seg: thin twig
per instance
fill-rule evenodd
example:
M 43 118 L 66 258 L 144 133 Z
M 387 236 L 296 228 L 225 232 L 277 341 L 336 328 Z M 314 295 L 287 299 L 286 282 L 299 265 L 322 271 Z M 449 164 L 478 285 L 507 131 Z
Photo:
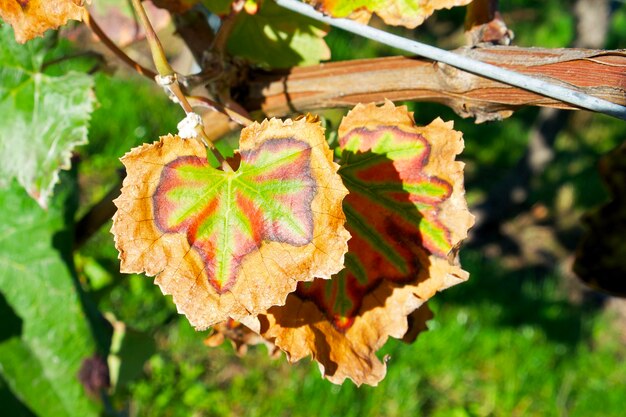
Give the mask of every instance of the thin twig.
M 151 52 L 153 61 L 158 72 L 162 77 L 173 75 L 174 71 L 167 60 L 165 53 L 159 39 L 150 22 L 146 12 L 141 3 L 141 0 L 132 0 L 132 3 L 135 10 L 144 29 L 145 33 Z
M 231 7 L 231 13 L 223 19 L 221 24 L 211 45 L 210 49 L 218 54 L 218 56 L 223 58 L 226 53 L 227 44 L 228 40 L 237 20 L 237 18 L 243 7 L 243 1 L 234 1 Z
M 159 74 L 155 76 L 156 82 L 167 88 L 176 98 L 178 102 L 188 116 L 192 114 L 193 110 L 180 86 L 176 72 L 173 70 L 168 61 L 160 41 L 142 5 L 140 0 L 132 0 L 133 6 L 138 15 L 146 34 L 146 38 L 149 44 L 153 61 Z M 200 118 L 196 115 L 198 121 L 195 127 L 196 134 L 195 138 L 206 147 L 208 151 L 219 161 L 224 171 L 233 171 L 229 164 L 215 147 L 203 128 Z
M 326 16 L 308 5 L 295 0 L 275 0 L 278 5 L 300 14 L 369 39 L 458 68 L 479 75 L 512 85 L 586 109 L 606 114 L 626 121 L 626 107 L 567 88 L 555 85 L 548 82 L 466 57 L 428 45 L 391 34 L 381 30 L 346 19 L 338 19 Z
M 176 80 L 172 84 L 168 86 L 170 91 L 175 95 L 186 114 L 192 113 L 193 109 L 183 92 L 177 80 Z
M 144 67 L 131 58 L 111 40 L 95 21 L 90 13 L 86 8 L 83 18 L 85 23 L 90 29 L 101 41 L 108 49 L 112 51 L 115 55 L 142 75 L 153 80 L 157 74 L 151 70 Z

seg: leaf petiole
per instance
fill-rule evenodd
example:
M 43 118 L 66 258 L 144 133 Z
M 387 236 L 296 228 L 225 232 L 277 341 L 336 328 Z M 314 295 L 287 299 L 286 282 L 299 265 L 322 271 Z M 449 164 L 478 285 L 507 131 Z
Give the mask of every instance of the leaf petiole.
M 146 36 L 151 52 L 152 57 L 156 68 L 159 74 L 163 77 L 175 74 L 174 70 L 171 67 L 168 62 L 164 51 L 159 39 L 155 32 L 143 7 L 140 0 L 132 0 L 133 6 L 145 31 Z
M 160 41 L 149 20 L 140 0 L 132 0 L 133 7 L 138 16 L 141 23 L 144 28 L 151 52 L 152 58 L 158 73 L 155 77 L 156 82 L 162 86 L 168 89 L 177 100 L 187 115 L 193 114 L 193 110 L 180 86 L 176 72 L 173 70 L 168 61 Z M 195 128 L 197 135 L 194 137 L 211 152 L 220 163 L 222 167 L 225 171 L 233 171 L 225 159 L 214 146 L 200 122 Z

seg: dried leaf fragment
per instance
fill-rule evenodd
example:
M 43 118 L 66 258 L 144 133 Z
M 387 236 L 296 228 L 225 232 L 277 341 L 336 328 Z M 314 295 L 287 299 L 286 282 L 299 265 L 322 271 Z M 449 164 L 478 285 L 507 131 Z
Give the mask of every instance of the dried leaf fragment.
M 84 11 L 82 0 L 3 0 L 0 4 L 0 17 L 14 28 L 15 38 L 19 43 L 24 43 L 29 40 L 43 35 L 44 32 L 50 29 L 55 29 L 62 25 L 66 24 L 69 19 L 82 21 L 82 15 Z
M 413 313 L 438 291 L 466 280 L 469 275 L 459 267 L 455 255 L 460 241 L 465 238 L 473 220 L 467 209 L 463 186 L 463 163 L 454 160 L 463 147 L 461 134 L 439 119 L 424 127 L 415 126 L 412 116 L 406 109 L 387 102 L 384 106 L 358 105 L 344 119 L 339 129 L 339 143 L 343 152 L 340 173 L 349 192 L 343 204 L 351 236 L 345 268 L 330 280 L 316 280 L 311 283 L 300 283 L 295 293 L 289 295 L 285 306 L 272 307 L 266 315 L 256 319 L 247 319 L 243 322 L 261 334 L 287 353 L 292 362 L 310 355 L 318 362 L 324 376 L 334 383 L 341 383 L 348 377 L 357 384 L 375 385 L 385 376 L 386 368 L 375 354 L 390 336 L 409 339 L 407 317 Z M 423 321 L 428 318 L 427 308 L 411 317 Z
M 176 136 L 162 137 L 159 142 L 134 149 L 122 158 L 128 174 L 120 197 L 114 202 L 118 208 L 112 229 L 120 255 L 122 271 L 157 275 L 155 281 L 165 294 L 171 294 L 177 307 L 197 329 L 204 329 L 216 323 L 263 312 L 272 306 L 284 304 L 287 294 L 293 291 L 299 281 L 308 281 L 316 277 L 328 278 L 342 268 L 349 235 L 345 229 L 341 203 L 346 193 L 319 123 L 273 119 L 251 125 L 242 131 L 240 143 L 241 166 L 234 172 L 219 171 L 208 164 L 204 147 L 193 141 L 186 141 Z
M 472 0 L 311 0 L 306 1 L 325 12 L 335 17 L 344 17 L 355 18 L 362 21 L 363 12 L 375 13 L 382 18 L 384 22 L 390 25 L 403 26 L 411 29 L 418 26 L 436 10 L 445 9 L 469 4 Z
M 251 330 L 241 323 L 231 319 L 213 326 L 212 333 L 204 340 L 204 344 L 210 347 L 215 347 L 220 345 L 227 339 L 230 341 L 238 356 L 246 355 L 248 346 L 252 346 L 262 344 L 266 346 L 271 356 L 276 357 L 280 356 L 280 351 L 277 347 L 255 332 Z

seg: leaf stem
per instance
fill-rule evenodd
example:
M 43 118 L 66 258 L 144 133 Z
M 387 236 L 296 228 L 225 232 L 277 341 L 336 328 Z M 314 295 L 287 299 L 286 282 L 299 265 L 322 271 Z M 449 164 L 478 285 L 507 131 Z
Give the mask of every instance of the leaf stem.
M 93 18 L 86 8 L 83 18 L 85 23 L 90 29 L 101 41 L 105 46 L 124 62 L 133 68 L 140 74 L 148 78 L 153 79 L 157 74 L 151 70 L 144 67 L 131 58 L 109 38 Z
M 155 66 L 159 74 L 163 77 L 172 75 L 175 73 L 168 62 L 162 46 L 157 36 L 141 3 L 141 0 L 132 0 L 133 6 L 145 31 L 146 36 L 151 52 Z
M 547 82 L 543 80 L 525 75 L 476 60 L 415 41 L 400 37 L 386 32 L 351 20 L 334 18 L 324 15 L 308 5 L 296 0 L 274 0 L 278 5 L 300 14 L 372 40 L 461 69 L 465 71 L 511 85 L 571 104 L 581 108 L 607 114 L 626 121 L 626 107 L 584 93 Z
M 216 52 L 218 56 L 223 58 L 226 53 L 226 49 L 228 40 L 237 20 L 237 17 L 243 8 L 244 2 L 245 1 L 239 0 L 232 3 L 230 13 L 223 19 L 221 24 L 211 45 L 211 50 Z
M 175 97 L 187 115 L 193 113 L 193 109 L 182 90 L 178 81 L 177 73 L 173 70 L 168 61 L 160 41 L 141 3 L 141 0 L 132 0 L 132 4 L 144 29 L 154 63 L 159 75 L 154 75 L 157 83 L 168 89 Z M 202 124 L 198 124 L 195 129 L 197 134 L 196 139 L 207 148 L 208 152 L 212 153 L 219 162 L 224 170 L 233 171 L 226 160 L 215 147 L 203 128 Z

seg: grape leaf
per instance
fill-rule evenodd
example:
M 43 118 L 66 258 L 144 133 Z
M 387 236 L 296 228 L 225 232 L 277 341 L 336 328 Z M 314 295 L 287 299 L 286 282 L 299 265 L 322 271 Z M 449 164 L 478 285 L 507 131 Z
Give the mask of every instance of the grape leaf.
M 350 18 L 355 17 L 362 20 L 363 12 L 375 13 L 382 18 L 384 22 L 390 25 L 403 26 L 412 29 L 419 25 L 435 11 L 444 8 L 448 9 L 457 6 L 468 5 L 472 0 L 310 0 L 306 2 L 312 4 L 322 11 L 335 17 L 346 17 Z
M 358 384 L 376 385 L 385 375 L 386 367 L 374 354 L 389 337 L 402 338 L 407 334 L 407 317 L 438 291 L 466 280 L 469 275 L 460 268 L 455 258 L 459 242 L 465 238 L 474 218 L 467 211 L 463 187 L 463 163 L 453 161 L 463 147 L 461 134 L 439 119 L 424 127 L 416 127 L 411 114 L 403 107 L 396 108 L 390 101 L 381 107 L 358 105 L 344 119 L 339 129 L 339 142 L 342 153 L 342 166 L 339 172 L 349 192 L 343 205 L 351 238 L 345 268 L 329 281 L 321 280 L 299 284 L 295 293 L 289 295 L 286 304 L 269 309 L 266 316 L 256 319 L 245 318 L 242 322 L 287 352 L 292 362 L 312 354 L 329 381 L 340 384 L 348 377 Z
M 326 25 L 278 6 L 272 1 L 265 1 L 260 6 L 258 12 L 252 15 L 245 13 L 241 13 L 229 38 L 228 45 L 228 51 L 232 54 L 246 58 L 258 64 L 275 68 L 285 68 L 300 65 L 313 65 L 330 58 L 330 50 L 323 38 L 328 30 Z
M 83 362 L 94 354 L 95 344 L 75 287 L 73 273 L 65 259 L 71 258 L 72 242 L 65 220 L 71 217 L 72 213 L 66 213 L 64 203 L 68 192 L 62 191 L 54 200 L 49 210 L 44 212 L 14 181 L 12 187 L 6 190 L 0 190 L 0 213 L 2 217 L 0 224 L 0 292 L 19 320 L 19 324 L 12 336 L 0 339 L 0 373 L 17 397 L 37 415 L 43 417 L 98 416 L 100 407 L 95 401 L 88 398 L 78 379 L 79 370 Z M 11 318 L 2 315 L 3 324 Z
M 0 17 L 14 28 L 16 42 L 23 43 L 29 40 L 43 35 L 44 32 L 50 29 L 55 29 L 64 24 L 69 20 L 82 20 L 82 16 L 84 9 L 82 6 L 83 0 L 3 0 L 0 4 Z
M 621 297 L 626 297 L 626 244 L 624 240 L 626 233 L 626 196 L 624 192 L 626 188 L 626 141 L 624 143 L 602 158 L 600 162 L 600 172 L 612 195 L 612 200 L 603 206 L 583 216 L 583 222 L 587 227 L 587 231 L 583 236 L 577 250 L 573 269 L 581 280 L 593 288 L 602 291 Z
M 19 45 L 13 40 L 8 27 L 4 26 L 0 28 L 0 80 L 0 113 L 4 117 L 0 127 L 0 153 L 2 160 L 0 167 L 0 188 L 6 188 L 14 177 L 41 206 L 45 207 L 55 185 L 58 181 L 59 169 L 69 169 L 72 150 L 78 145 L 86 143 L 89 118 L 94 106 L 93 79 L 86 74 L 71 72 L 61 76 L 51 76 L 43 72 L 43 61 L 46 54 L 46 39 L 35 39 L 24 45 Z
M 347 192 L 336 172 L 338 167 L 333 161 L 320 124 L 301 120 L 273 120 L 256 123 L 242 130 L 240 144 L 241 164 L 236 172 L 219 171 L 208 164 L 204 147 L 195 142 L 169 136 L 154 144 L 136 148 L 122 158 L 128 174 L 120 197 L 114 202 L 118 208 L 112 229 L 120 255 L 122 271 L 157 275 L 156 282 L 165 294 L 172 294 L 178 309 L 199 330 L 222 321 L 259 313 L 274 305 L 283 304 L 287 294 L 295 289 L 297 282 L 311 280 L 315 277 L 328 278 L 342 268 L 349 236 L 344 227 L 345 217 L 341 209 L 341 202 Z
M 226 322 L 219 323 L 211 328 L 212 332 L 204 341 L 204 344 L 210 347 L 216 347 L 222 344 L 225 340 L 229 340 L 235 351 L 238 356 L 244 356 L 247 352 L 249 346 L 265 345 L 269 353 L 272 358 L 279 358 L 281 351 L 270 341 L 249 328 L 242 323 L 228 318 Z M 408 344 L 413 343 L 420 333 L 428 329 L 427 321 L 435 317 L 426 302 L 407 317 L 408 325 L 408 329 L 402 338 L 402 341 Z

